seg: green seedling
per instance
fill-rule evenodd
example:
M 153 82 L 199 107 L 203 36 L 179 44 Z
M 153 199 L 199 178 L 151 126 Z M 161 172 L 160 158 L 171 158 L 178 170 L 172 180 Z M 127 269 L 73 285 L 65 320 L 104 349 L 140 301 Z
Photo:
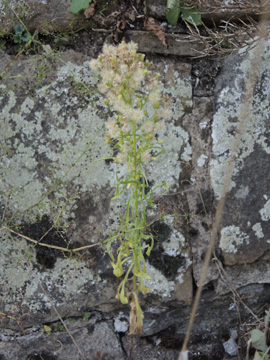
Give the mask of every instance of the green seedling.
M 84 312 L 83 315 L 83 320 L 84 322 L 88 322 L 91 317 L 92 313 L 91 315 L 91 312 Z
M 0 49 L 4 51 L 6 50 L 6 40 L 0 40 Z
M 53 331 L 64 332 L 65 330 L 65 328 L 62 323 L 58 322 L 60 323 L 55 324 L 53 328 Z

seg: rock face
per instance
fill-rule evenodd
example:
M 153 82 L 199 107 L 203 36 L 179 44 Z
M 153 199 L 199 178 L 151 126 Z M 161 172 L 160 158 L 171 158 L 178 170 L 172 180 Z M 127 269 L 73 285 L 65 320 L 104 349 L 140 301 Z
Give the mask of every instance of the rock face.
M 0 5 L 1 17 L 0 21 L 2 33 L 7 34 L 12 30 L 13 26 L 19 23 L 19 18 L 24 20 L 24 23 L 30 32 L 35 31 L 38 27 L 41 33 L 48 31 L 55 31 L 60 29 L 65 30 L 70 29 L 82 24 L 75 18 L 73 14 L 69 13 L 70 5 L 70 0 L 64 0 L 59 1 L 51 0 L 32 0 L 30 1 L 20 0 L 18 1 L 11 1 L 9 2 L 1 1 Z M 81 20 L 83 20 L 82 16 Z
M 0 176 L 1 228 L 0 266 L 1 276 L 0 309 L 1 323 L 0 359 L 78 359 L 82 356 L 59 320 L 59 313 L 86 358 L 93 358 L 96 350 L 107 353 L 110 359 L 124 359 L 128 357 L 129 340 L 128 331 L 129 309 L 114 298 L 119 282 L 113 275 L 109 257 L 103 249 L 102 242 L 117 222 L 123 199 L 113 200 L 115 175 L 123 176 L 123 167 L 111 161 L 97 160 L 113 153 L 105 138 L 105 124 L 111 113 L 97 89 L 97 76 L 89 67 L 90 55 L 99 51 L 101 38 L 93 35 L 92 40 L 81 52 L 70 50 L 54 52 L 48 45 L 41 47 L 38 54 L 22 55 L 12 64 L 13 56 L 1 51 L 1 72 L 6 69 L 0 84 L 1 120 L 0 124 L 1 162 Z M 173 112 L 164 139 L 165 152 L 147 169 L 146 176 L 152 187 L 166 180 L 170 188 L 169 193 L 164 196 L 157 194 L 154 209 L 148 212 L 155 244 L 147 263 L 147 270 L 152 279 L 147 281 L 151 291 L 141 299 L 145 317 L 143 335 L 134 340 L 134 359 L 177 359 L 186 331 L 194 295 L 198 283 L 223 182 L 225 164 L 230 153 L 241 103 L 244 84 L 247 80 L 250 58 L 257 56 L 256 48 L 236 52 L 221 61 L 190 59 L 196 52 L 192 44 L 188 48 L 185 37 L 181 51 L 176 49 L 176 43 L 184 38 L 175 36 L 168 49 L 150 35 L 142 37 L 142 32 L 130 31 L 125 36 L 138 43 L 139 51 L 145 52 L 152 63 L 151 71 L 160 73 L 164 93 L 168 98 Z M 250 314 L 247 309 L 256 313 L 260 307 L 269 302 L 270 271 L 269 260 L 269 246 L 270 190 L 268 176 L 270 164 L 269 127 L 270 75 L 268 61 L 270 54 L 270 40 L 265 47 L 250 110 L 237 159 L 230 190 L 227 198 L 214 256 L 209 268 L 189 347 L 192 359 L 227 359 L 226 347 L 233 331 L 235 344 L 237 330 L 240 341 L 238 315 L 245 321 Z M 51 6 L 53 11 L 58 11 L 51 2 L 36 2 L 40 7 Z M 50 244 L 55 248 L 49 248 L 43 245 Z
M 268 276 L 268 259 L 270 246 L 269 235 L 269 184 L 265 175 L 269 172 L 270 157 L 269 136 L 269 80 L 270 74 L 267 63 L 270 46 L 269 40 L 265 47 L 258 78 L 249 113 L 242 138 L 231 185 L 231 190 L 228 196 L 224 212 L 219 244 L 222 254 L 224 264 L 232 266 L 227 269 L 229 275 L 232 271 L 231 277 L 235 279 L 237 286 L 257 282 L 265 283 Z M 234 134 L 241 102 L 241 96 L 244 83 L 243 79 L 247 78 L 251 58 L 257 55 L 255 49 L 247 54 L 233 57 L 227 61 L 217 82 L 216 90 L 217 98 L 217 110 L 213 118 L 213 129 L 212 133 L 213 145 L 213 155 L 210 166 L 211 181 L 216 197 L 219 197 L 222 178 L 223 167 L 231 146 L 231 140 Z M 232 65 L 236 70 L 228 76 L 228 72 Z M 255 270 L 265 268 L 261 273 Z

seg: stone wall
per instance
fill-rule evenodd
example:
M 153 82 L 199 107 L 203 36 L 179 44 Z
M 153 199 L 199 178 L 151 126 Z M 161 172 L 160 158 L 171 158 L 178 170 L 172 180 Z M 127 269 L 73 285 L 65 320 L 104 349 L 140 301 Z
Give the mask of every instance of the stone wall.
M 0 83 L 1 120 L 0 125 L 1 161 L 0 194 L 2 220 L 0 258 L 1 284 L 0 300 L 1 322 L 0 359 L 80 359 L 79 352 L 60 322 L 55 306 L 87 359 L 93 358 L 95 350 L 108 353 L 110 359 L 126 359 L 129 347 L 128 324 L 129 309 L 114 298 L 119 281 L 113 277 L 109 258 L 100 245 L 118 218 L 122 200 L 113 200 L 114 173 L 123 174 L 122 166 L 109 161 L 94 161 L 109 154 L 111 150 L 104 137 L 106 120 L 111 114 L 97 90 L 97 78 L 89 66 L 89 61 L 101 51 L 103 43 L 111 41 L 109 29 L 82 31 L 69 47 L 55 50 L 49 37 L 45 37 L 38 51 L 21 55 L 13 64 L 14 54 L 0 50 L 1 72 L 7 68 Z M 165 180 L 171 188 L 168 194 L 155 197 L 156 207 L 148 214 L 156 243 L 146 266 L 152 279 L 147 281 L 152 292 L 141 299 L 145 315 L 143 335 L 135 339 L 133 359 L 177 359 L 187 327 L 193 299 L 200 277 L 218 201 L 222 190 L 226 160 L 229 156 L 238 121 L 239 111 L 252 57 L 257 56 L 256 48 L 236 51 L 225 57 L 196 57 L 203 48 L 203 43 L 183 31 L 167 34 L 168 47 L 164 46 L 158 38 L 138 26 L 135 30 L 130 29 L 123 34 L 127 40 L 133 40 L 152 63 L 152 71 L 160 73 L 164 92 L 171 102 L 172 114 L 164 139 L 165 152 L 147 171 L 147 178 L 153 186 Z M 270 72 L 269 68 L 270 44 L 270 39 L 265 45 L 251 107 L 242 139 L 214 253 L 209 269 L 189 346 L 191 359 L 227 359 L 237 355 L 237 346 L 229 331 L 237 330 L 240 358 L 244 358 L 242 350 L 244 324 L 255 320 L 251 313 L 262 315 L 269 302 L 269 247 L 270 191 L 268 177 L 270 164 L 269 125 Z M 64 32 L 71 26 L 90 28 L 90 21 L 68 14 L 69 1 L 47 1 L 1 3 L 1 19 L 7 32 L 14 23 L 14 9 L 23 19 L 31 32 L 45 23 L 55 22 Z M 70 257 L 68 253 L 31 243 L 32 239 L 60 247 L 87 248 Z M 146 11 L 157 18 L 164 17 L 165 5 L 156 15 L 156 1 L 147 1 Z M 225 344 L 231 338 L 234 347 L 231 354 Z M 50 334 L 43 329 L 45 324 L 53 330 Z M 118 8 L 113 1 L 111 12 Z

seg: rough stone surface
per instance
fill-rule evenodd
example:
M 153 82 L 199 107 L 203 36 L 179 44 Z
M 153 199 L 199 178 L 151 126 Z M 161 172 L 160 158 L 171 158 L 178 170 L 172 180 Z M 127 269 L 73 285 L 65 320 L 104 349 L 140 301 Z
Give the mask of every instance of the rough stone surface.
M 204 44 L 195 38 L 189 35 L 177 34 L 172 34 L 164 33 L 167 43 L 167 47 L 159 40 L 157 36 L 150 32 L 140 31 L 126 31 L 126 38 L 137 43 L 140 52 L 153 54 L 153 53 L 165 55 L 174 55 L 184 57 L 195 57 L 199 55 L 204 49 Z M 148 46 L 151 44 L 151 47 Z
M 111 202 L 114 180 L 111 174 L 115 170 L 121 175 L 124 169 L 111 163 L 93 161 L 111 153 L 104 137 L 104 125 L 109 112 L 104 107 L 102 99 L 95 89 L 96 77 L 90 71 L 87 57 L 71 51 L 55 56 L 51 53 L 29 59 L 21 57 L 15 69 L 11 68 L 5 75 L 6 80 L 1 84 L 2 118 L 1 128 L 2 158 L 2 174 L 1 193 L 3 204 L 8 195 L 9 203 L 5 210 L 5 216 L 14 220 L 23 234 L 37 240 L 50 228 L 57 217 L 61 217 L 60 226 L 69 225 L 64 237 L 58 246 L 65 246 L 67 242 L 74 248 L 99 242 L 100 232 L 105 232 L 109 223 L 116 220 L 120 201 Z M 71 304 L 81 304 L 110 312 L 115 303 L 116 280 L 112 281 L 109 260 L 99 248 L 92 248 L 80 259 L 67 259 L 53 250 L 41 252 L 24 239 L 12 236 L 2 229 L 1 238 L 5 245 L 1 251 L 1 266 L 3 270 L 4 291 L 2 302 L 6 313 L 15 311 L 14 294 L 20 299 L 22 308 L 31 313 L 26 323 L 43 321 L 48 317 L 53 322 L 57 317 L 39 286 L 39 282 L 45 286 L 56 302 L 62 317 L 69 313 L 78 316 L 81 305 L 71 308 Z M 155 70 L 161 73 L 165 85 L 164 92 L 171 98 L 175 99 L 172 103 L 173 117 L 164 140 L 164 145 L 170 155 L 170 163 L 164 155 L 147 171 L 148 178 L 154 185 L 166 180 L 173 194 L 178 188 L 177 181 L 182 168 L 178 160 L 189 161 L 192 153 L 188 133 L 179 125 L 174 125 L 192 105 L 190 77 L 191 66 L 174 60 L 164 61 L 153 60 Z M 173 216 L 163 223 L 168 231 L 162 240 L 165 244 L 155 249 L 157 260 L 146 265 L 153 279 L 148 281 L 154 295 L 161 296 L 163 302 L 173 299 L 190 304 L 192 297 L 192 283 L 188 245 L 183 234 L 175 226 Z M 51 77 L 46 77 L 39 83 L 35 69 L 37 63 L 49 72 Z M 46 241 L 61 241 L 55 232 L 51 232 Z M 158 265 L 161 255 L 168 264 L 165 271 Z M 16 72 L 19 76 L 15 82 L 7 77 Z M 4 55 L 4 66 L 11 61 L 11 57 Z M 54 186 L 61 179 L 61 186 Z M 158 208 L 151 216 L 158 214 Z M 160 167 L 167 171 L 160 172 Z
M 270 156 L 269 137 L 269 82 L 270 76 L 268 64 L 270 45 L 268 40 L 265 48 L 250 111 L 249 119 L 247 119 L 233 176 L 230 193 L 228 194 L 223 217 L 219 244 L 225 264 L 235 266 L 227 269 L 237 284 L 241 277 L 243 283 L 264 282 L 269 272 L 267 268 L 270 245 L 269 236 L 269 183 L 265 174 L 269 173 Z M 213 146 L 213 156 L 210 167 L 211 180 L 215 195 L 218 199 L 222 183 L 222 175 L 225 162 L 230 151 L 233 136 L 235 132 L 237 120 L 241 102 L 244 77 L 246 79 L 251 57 L 256 56 L 256 47 L 252 52 L 232 56 L 225 64 L 217 82 L 216 92 L 217 96 L 217 110 L 213 118 L 212 132 Z M 252 267 L 253 276 L 250 274 L 249 263 L 254 263 Z M 237 268 L 240 273 L 236 274 L 236 266 L 241 264 L 245 266 Z
M 82 52 L 69 50 L 57 53 L 45 45 L 39 55 L 22 55 L 12 64 L 13 57 L 1 51 L 1 72 L 11 63 L 0 84 L 0 149 L 1 155 L 0 184 L 1 219 L 21 236 L 1 228 L 0 266 L 1 280 L 0 304 L 1 318 L 0 358 L 9 360 L 38 358 L 56 359 L 80 359 L 79 354 L 67 333 L 61 331 L 61 324 L 52 304 L 62 316 L 83 353 L 90 359 L 96 350 L 108 353 L 111 359 L 125 359 L 128 353 L 129 341 L 128 331 L 129 309 L 114 298 L 119 281 L 113 277 L 109 258 L 99 244 L 116 222 L 121 204 L 120 200 L 113 201 L 114 171 L 121 177 L 123 168 L 109 161 L 94 161 L 109 154 L 111 150 L 104 140 L 105 124 L 111 113 L 96 88 L 97 76 L 89 67 L 89 61 L 101 48 L 102 36 L 84 35 L 93 42 Z M 156 195 L 154 209 L 148 212 L 151 229 L 155 237 L 155 245 L 147 262 L 147 271 L 153 278 L 147 281 L 152 292 L 141 299 L 144 316 L 144 334 L 134 340 L 134 359 L 177 359 L 187 329 L 193 298 L 201 273 L 217 203 L 223 182 L 224 165 L 231 149 L 231 141 L 234 135 L 245 81 L 252 56 L 256 55 L 256 49 L 235 53 L 222 61 L 186 59 L 187 51 L 180 53 L 175 44 L 167 49 L 141 32 L 129 32 L 125 34 L 139 43 L 139 50 L 147 53 L 148 59 L 153 62 L 153 71 L 160 73 L 165 94 L 169 99 L 173 114 L 164 139 L 165 153 L 146 171 L 147 179 L 154 185 L 166 180 L 171 190 L 164 196 Z M 237 158 L 232 184 L 227 200 L 214 256 L 208 271 L 189 346 L 191 360 L 206 358 L 211 360 L 228 359 L 224 346 L 236 329 L 239 337 L 243 321 L 250 320 L 248 308 L 256 313 L 269 302 L 270 285 L 269 242 L 270 197 L 268 176 L 269 170 L 269 63 L 270 46 L 268 41 L 264 51 L 263 59 L 246 129 Z M 35 245 L 28 239 L 33 239 L 60 247 L 74 249 L 85 246 L 94 246 L 70 257 L 57 250 Z M 44 333 L 44 324 L 52 328 L 52 334 Z M 90 313 L 90 320 L 84 321 L 85 313 Z M 162 211 L 168 216 L 159 218 Z
M 87 26 L 87 21 L 83 21 L 83 16 L 75 16 L 69 12 L 70 6 L 70 0 L 33 0 L 29 1 L 23 0 L 5 2 L 4 0 L 0 0 L 0 16 L 1 34 L 7 34 L 11 32 L 14 25 L 20 24 L 18 18 L 23 19 L 25 25 L 29 31 L 33 32 L 37 29 L 42 33 L 47 31 L 64 30 L 76 29 L 79 26 Z
M 53 330 L 51 334 L 45 332 L 44 328 L 40 327 L 33 328 L 20 336 L 14 331 L 3 330 L 0 335 L 1 339 L 0 344 L 0 357 L 6 360 L 21 359 L 40 359 L 63 360 L 69 359 L 78 360 L 82 358 L 76 346 L 60 322 L 50 326 L 48 326 Z M 94 357 L 95 352 L 107 353 L 112 360 L 125 360 L 125 355 L 120 345 L 117 334 L 113 332 L 111 321 L 102 321 L 100 322 L 96 319 L 91 320 L 86 323 L 82 320 L 75 320 L 71 318 L 64 322 L 81 351 L 87 359 Z M 95 339 L 103 339 L 102 344 Z

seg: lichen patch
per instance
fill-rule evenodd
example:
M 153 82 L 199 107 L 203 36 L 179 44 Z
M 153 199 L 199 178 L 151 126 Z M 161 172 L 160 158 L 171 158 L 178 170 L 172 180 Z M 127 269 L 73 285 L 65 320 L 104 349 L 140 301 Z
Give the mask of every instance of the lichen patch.
M 256 238 L 264 238 L 263 230 L 261 224 L 262 223 L 255 223 L 257 224 L 253 225 L 252 230 L 256 233 L 254 234 L 258 237 Z
M 230 81 L 230 85 L 225 86 L 220 90 L 217 101 L 217 110 L 214 115 L 212 128 L 213 150 L 213 157 L 210 162 L 211 168 L 210 167 L 211 183 L 217 199 L 221 196 L 224 185 L 223 181 L 226 168 L 226 163 L 231 151 L 237 129 L 242 100 L 243 88 L 243 78 L 248 78 L 251 60 L 256 54 L 256 49 L 251 49 L 247 54 L 245 59 L 239 63 L 235 62 Z M 258 80 L 250 110 L 250 116 L 246 121 L 244 130 L 241 140 L 240 149 L 237 155 L 233 176 L 235 176 L 244 166 L 245 160 L 255 149 L 255 145 L 259 145 L 268 155 L 270 151 L 268 142 L 270 129 L 268 125 L 270 93 L 269 92 L 270 70 L 268 64 L 269 50 L 266 46 L 261 66 L 259 70 Z M 230 189 L 236 186 L 234 178 L 230 185 Z M 268 40 L 268 47 L 270 41 Z
M 237 253 L 239 246 L 243 244 L 249 244 L 249 236 L 245 233 L 241 231 L 239 227 L 232 225 L 226 227 L 221 230 L 221 235 L 219 245 L 222 250 L 226 253 Z
M 268 221 L 270 218 L 270 198 L 265 204 L 263 208 L 259 211 L 261 218 L 264 221 Z

